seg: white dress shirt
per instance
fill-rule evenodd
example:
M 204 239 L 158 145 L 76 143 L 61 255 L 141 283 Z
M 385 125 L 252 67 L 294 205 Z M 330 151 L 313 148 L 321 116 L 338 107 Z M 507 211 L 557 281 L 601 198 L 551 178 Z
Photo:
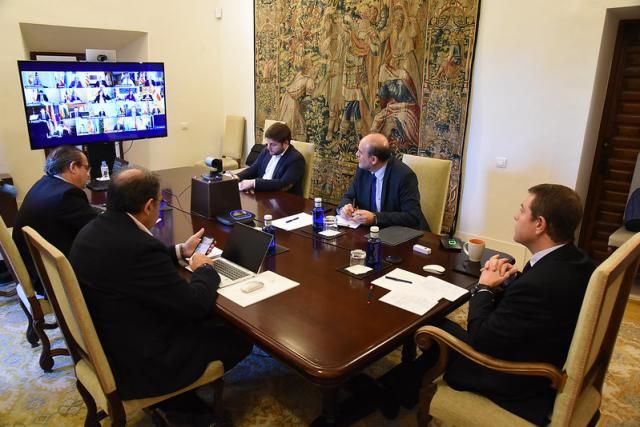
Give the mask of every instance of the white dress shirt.
M 374 212 L 379 212 L 381 209 L 381 197 L 383 185 L 383 181 L 386 169 L 386 165 L 379 169 L 375 172 L 371 172 L 375 180 L 376 178 L 376 188 L 375 201 L 375 205 L 376 206 L 372 207 Z
M 279 161 L 284 154 L 288 148 L 288 147 L 280 154 L 276 155 L 272 155 L 270 160 L 265 170 L 265 172 L 262 178 L 270 180 L 273 179 L 273 174 Z

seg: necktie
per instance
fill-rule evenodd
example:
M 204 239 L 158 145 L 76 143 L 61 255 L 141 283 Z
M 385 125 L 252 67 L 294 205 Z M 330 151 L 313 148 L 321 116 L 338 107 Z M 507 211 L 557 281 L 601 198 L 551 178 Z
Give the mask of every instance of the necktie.
M 377 212 L 378 210 L 377 204 L 376 201 L 376 182 L 377 180 L 375 174 L 372 174 L 371 191 L 371 207 L 372 211 Z
M 522 274 L 526 273 L 531 267 L 531 266 L 530 262 L 527 262 L 523 269 Z

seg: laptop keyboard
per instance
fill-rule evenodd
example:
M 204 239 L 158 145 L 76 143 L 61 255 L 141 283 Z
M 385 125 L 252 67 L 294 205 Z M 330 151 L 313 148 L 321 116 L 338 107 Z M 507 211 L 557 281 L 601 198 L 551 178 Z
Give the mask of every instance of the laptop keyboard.
M 238 268 L 232 264 L 221 258 L 219 258 L 214 261 L 213 265 L 216 271 L 221 275 L 233 280 L 239 279 L 244 277 L 249 276 L 249 273 Z

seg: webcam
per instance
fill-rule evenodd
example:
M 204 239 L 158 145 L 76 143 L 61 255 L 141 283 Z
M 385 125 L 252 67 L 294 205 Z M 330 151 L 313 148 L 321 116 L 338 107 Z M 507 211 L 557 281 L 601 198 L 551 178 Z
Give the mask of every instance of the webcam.
M 108 57 L 108 56 L 103 54 L 99 54 L 98 56 L 97 54 L 96 60 L 99 62 L 107 62 L 109 58 Z

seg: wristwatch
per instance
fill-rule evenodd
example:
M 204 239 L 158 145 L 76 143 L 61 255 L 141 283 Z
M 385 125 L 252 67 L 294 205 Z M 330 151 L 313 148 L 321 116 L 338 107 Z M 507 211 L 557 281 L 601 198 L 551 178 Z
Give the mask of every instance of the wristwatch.
M 471 295 L 472 297 L 481 292 L 488 292 L 495 296 L 496 292 L 494 288 L 478 283 L 477 283 L 471 291 Z

